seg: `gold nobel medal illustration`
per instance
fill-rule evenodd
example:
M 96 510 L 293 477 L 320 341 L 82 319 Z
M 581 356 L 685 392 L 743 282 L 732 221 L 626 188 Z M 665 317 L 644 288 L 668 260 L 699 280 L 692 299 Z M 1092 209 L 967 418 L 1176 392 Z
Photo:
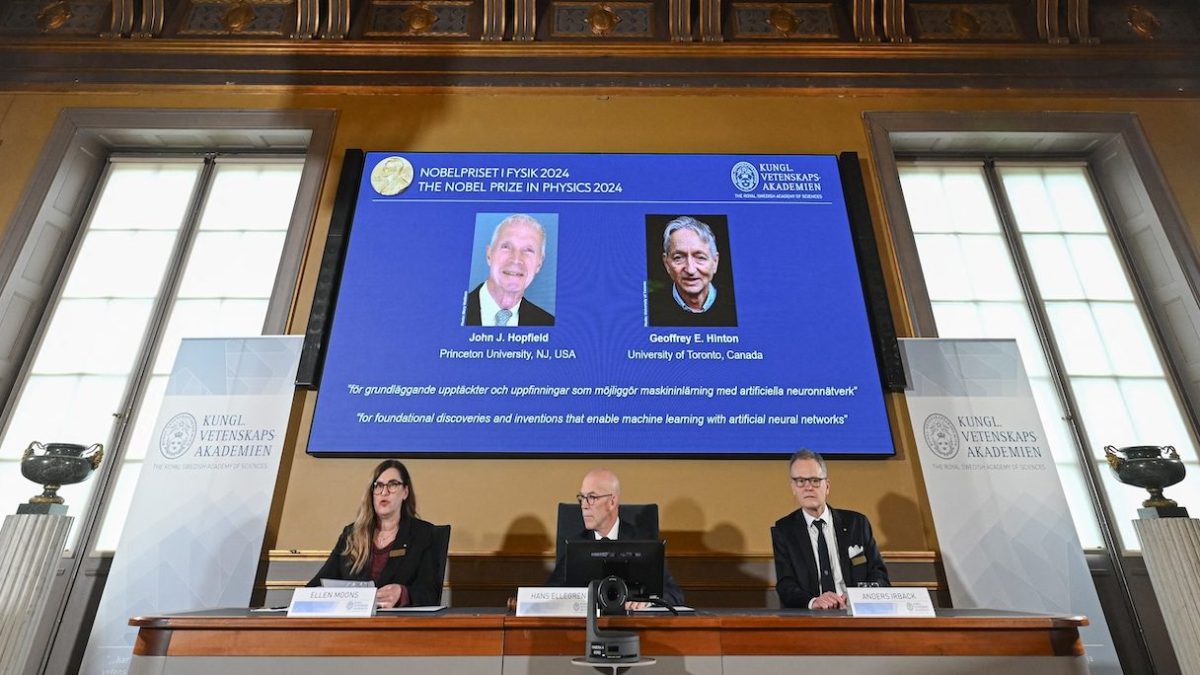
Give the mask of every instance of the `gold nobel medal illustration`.
M 412 182 L 414 173 L 412 165 L 407 159 L 399 156 L 391 156 L 378 163 L 372 171 L 370 178 L 373 188 L 380 194 L 384 196 L 393 196 L 405 190 Z

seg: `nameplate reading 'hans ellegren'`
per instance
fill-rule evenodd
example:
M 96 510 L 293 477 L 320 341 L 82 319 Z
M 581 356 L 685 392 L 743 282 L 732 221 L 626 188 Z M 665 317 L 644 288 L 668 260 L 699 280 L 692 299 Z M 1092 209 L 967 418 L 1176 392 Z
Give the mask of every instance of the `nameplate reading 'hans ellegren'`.
M 586 587 L 577 588 L 565 587 L 522 587 L 518 589 L 516 616 L 584 617 L 587 613 L 588 591 Z

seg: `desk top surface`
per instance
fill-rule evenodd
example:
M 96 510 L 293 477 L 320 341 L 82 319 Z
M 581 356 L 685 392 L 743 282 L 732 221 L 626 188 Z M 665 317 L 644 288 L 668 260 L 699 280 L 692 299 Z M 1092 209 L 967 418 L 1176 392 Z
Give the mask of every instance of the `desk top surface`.
M 845 610 L 772 609 L 758 608 L 721 608 L 682 613 L 676 616 L 665 613 L 639 613 L 624 617 L 603 617 L 601 622 L 633 627 L 701 626 L 708 625 L 727 628 L 806 624 L 872 626 L 911 626 L 936 625 L 961 627 L 1006 625 L 1013 628 L 1039 629 L 1088 625 L 1086 617 L 985 609 L 937 609 L 935 618 L 907 617 L 853 617 Z M 447 627 L 537 627 L 574 626 L 583 623 L 583 617 L 517 617 L 505 608 L 481 608 L 452 607 L 433 612 L 385 613 L 369 618 L 288 618 L 283 611 L 265 612 L 247 608 L 219 608 L 130 618 L 130 626 L 182 629 L 226 624 L 231 627 L 277 626 L 284 622 L 312 628 L 359 624 L 364 621 L 384 623 L 390 626 L 443 625 Z

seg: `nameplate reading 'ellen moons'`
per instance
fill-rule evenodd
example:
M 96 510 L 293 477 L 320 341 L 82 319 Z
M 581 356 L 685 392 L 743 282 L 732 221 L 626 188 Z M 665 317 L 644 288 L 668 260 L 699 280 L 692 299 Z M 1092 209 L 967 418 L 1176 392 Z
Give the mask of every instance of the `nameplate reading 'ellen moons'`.
M 374 616 L 375 610 L 375 600 L 377 589 L 373 587 L 339 588 L 320 587 L 300 588 L 295 590 L 287 613 L 287 617 L 367 618 Z
M 927 588 L 881 588 L 873 587 L 867 588 L 851 587 L 846 589 L 849 604 L 852 616 L 887 617 L 935 617 L 935 611 Z
M 586 617 L 587 613 L 588 589 L 584 587 L 520 587 L 518 591 L 516 611 L 516 616 Z

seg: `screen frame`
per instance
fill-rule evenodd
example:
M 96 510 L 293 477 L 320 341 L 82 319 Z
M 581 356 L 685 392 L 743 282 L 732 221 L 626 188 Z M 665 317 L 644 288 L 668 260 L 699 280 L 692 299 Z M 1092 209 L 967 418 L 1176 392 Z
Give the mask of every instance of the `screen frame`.
M 837 164 L 847 218 L 851 229 L 857 274 L 860 281 L 869 332 L 876 361 L 876 371 L 881 387 L 881 405 L 890 433 L 890 453 L 877 452 L 863 453 L 841 452 L 825 454 L 826 460 L 888 460 L 900 457 L 895 406 L 889 400 L 905 387 L 903 369 L 898 359 L 899 344 L 891 314 L 891 301 L 886 286 L 858 155 L 853 152 L 811 154 L 831 156 Z M 354 221 L 353 199 L 349 199 L 348 212 L 340 213 L 337 251 L 323 258 L 321 270 L 325 283 L 319 284 L 313 298 L 313 307 L 322 309 L 320 316 L 312 314 L 302 353 L 310 367 L 306 380 L 297 379 L 297 386 L 319 391 L 337 299 L 346 261 L 345 246 L 350 239 Z M 556 459 L 581 458 L 580 452 L 460 451 L 314 451 L 306 448 L 306 454 L 319 458 L 374 458 L 400 456 L 415 458 L 477 459 Z M 618 459 L 668 459 L 683 458 L 707 460 L 748 459 L 776 459 L 788 456 L 791 451 L 737 452 L 712 452 L 664 451 L 653 453 L 615 451 L 591 451 L 587 456 Z M 356 195 L 361 184 L 366 152 L 360 149 L 347 149 L 347 165 L 339 180 L 338 196 L 349 198 L 351 191 Z M 691 153 L 633 153 L 664 156 L 695 154 Z M 534 154 L 576 154 L 569 150 Z

